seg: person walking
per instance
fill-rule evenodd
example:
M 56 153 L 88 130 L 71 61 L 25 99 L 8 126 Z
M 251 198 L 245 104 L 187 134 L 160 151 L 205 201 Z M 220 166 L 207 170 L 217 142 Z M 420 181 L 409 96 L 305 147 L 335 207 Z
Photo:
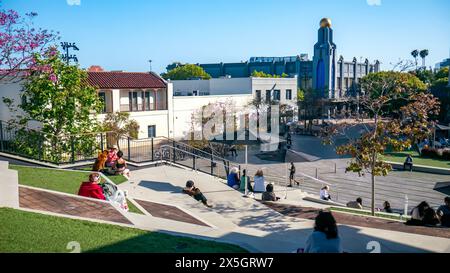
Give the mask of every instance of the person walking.
M 289 169 L 289 179 L 290 183 L 288 187 L 293 187 L 292 183 L 294 180 L 296 184 L 299 185 L 299 182 L 295 181 L 295 176 L 296 170 L 295 166 L 293 162 L 292 161 Z

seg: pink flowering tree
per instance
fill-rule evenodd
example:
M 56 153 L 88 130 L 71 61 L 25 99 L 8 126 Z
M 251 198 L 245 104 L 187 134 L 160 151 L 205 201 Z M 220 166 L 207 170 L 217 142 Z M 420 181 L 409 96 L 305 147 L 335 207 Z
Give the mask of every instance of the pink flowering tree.
M 20 71 L 26 71 L 33 63 L 33 57 L 34 53 L 43 53 L 49 45 L 58 39 L 58 33 L 39 28 L 34 28 L 32 21 L 38 14 L 34 12 L 28 13 L 24 16 L 20 16 L 16 11 L 12 10 L 0 9 L 0 80 L 5 78 L 12 79 L 16 79 L 18 76 Z
M 11 112 L 16 113 L 15 117 L 8 124 L 17 128 L 25 128 L 31 124 L 38 124 L 39 129 L 37 133 L 42 138 L 41 145 L 47 146 L 49 160 L 56 161 L 65 160 L 64 156 L 74 149 L 78 152 L 91 153 L 94 139 L 87 137 L 100 130 L 100 126 L 95 115 L 101 112 L 103 105 L 97 94 L 96 89 L 88 83 L 87 72 L 73 65 L 68 65 L 62 60 L 61 55 L 55 47 L 49 47 L 43 54 L 35 53 L 30 64 L 29 73 L 24 83 L 20 103 L 12 99 L 3 97 L 3 102 L 9 107 Z M 25 149 L 31 153 L 36 152 L 32 148 L 39 145 L 31 144 Z M 31 138 L 24 133 L 24 144 Z

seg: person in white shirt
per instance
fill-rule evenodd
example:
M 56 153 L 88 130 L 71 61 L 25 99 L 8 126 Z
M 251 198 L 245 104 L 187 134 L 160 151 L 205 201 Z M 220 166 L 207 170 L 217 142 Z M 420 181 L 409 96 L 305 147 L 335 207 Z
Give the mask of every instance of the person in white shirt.
M 266 188 L 264 178 L 263 172 L 260 168 L 256 173 L 254 177 L 254 186 L 253 188 L 254 192 L 265 192 Z
M 320 199 L 323 200 L 327 200 L 325 201 L 331 200 L 331 197 L 329 193 L 329 186 L 327 185 L 322 188 L 321 187 L 320 194 Z
M 306 242 L 306 246 L 304 250 L 305 253 L 343 253 L 341 242 L 338 232 L 337 224 L 331 212 L 320 211 L 318 215 L 315 219 L 315 225 L 313 233 L 309 236 Z

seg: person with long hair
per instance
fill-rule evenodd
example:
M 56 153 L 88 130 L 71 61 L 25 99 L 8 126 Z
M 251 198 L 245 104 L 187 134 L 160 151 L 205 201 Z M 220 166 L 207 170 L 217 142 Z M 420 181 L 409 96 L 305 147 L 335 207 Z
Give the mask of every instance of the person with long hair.
M 425 201 L 422 201 L 419 205 L 412 209 L 411 214 L 411 219 L 406 222 L 407 225 L 423 225 L 423 220 L 425 215 L 425 211 L 431 206 Z
M 304 252 L 307 253 L 342 253 L 343 251 L 340 238 L 338 234 L 338 230 L 336 221 L 331 212 L 324 211 L 320 211 L 315 220 L 315 224 L 313 233 L 309 236 L 307 240 L 306 245 Z
M 255 173 L 254 178 L 254 184 L 253 188 L 254 192 L 265 192 L 266 189 L 264 175 L 262 169 L 260 169 Z

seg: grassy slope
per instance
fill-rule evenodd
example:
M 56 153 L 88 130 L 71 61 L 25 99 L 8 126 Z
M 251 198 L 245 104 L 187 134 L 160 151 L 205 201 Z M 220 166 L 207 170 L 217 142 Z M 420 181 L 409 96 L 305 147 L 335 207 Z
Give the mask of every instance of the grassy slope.
M 209 241 L 175 236 L 154 232 L 149 232 L 141 230 L 91 222 L 57 217 L 4 208 L 0 208 L 0 252 L 70 252 L 66 247 L 69 242 L 74 241 L 80 243 L 81 252 L 133 252 L 137 253 L 144 252 L 203 252 L 220 253 L 225 252 L 229 253 L 246 252 L 245 250 L 237 246 Z
M 415 151 L 402 151 L 404 152 L 399 152 L 387 153 L 383 157 L 384 160 L 401 163 L 404 163 L 407 154 L 411 154 L 413 158 L 413 163 L 419 165 L 429 166 L 433 167 L 446 168 L 450 169 L 450 161 L 444 160 L 435 159 L 427 158 L 420 158 L 418 153 Z
M 49 169 L 28 167 L 26 166 L 10 165 L 10 169 L 17 170 L 19 175 L 19 183 L 22 185 L 26 185 L 61 192 L 72 194 L 78 194 L 78 192 L 81 182 L 86 181 L 89 173 L 74 171 L 68 171 Z M 119 184 L 125 182 L 126 178 L 122 176 L 108 176 L 114 183 Z M 129 201 L 128 203 L 130 212 L 133 212 L 143 214 L 140 210 Z

